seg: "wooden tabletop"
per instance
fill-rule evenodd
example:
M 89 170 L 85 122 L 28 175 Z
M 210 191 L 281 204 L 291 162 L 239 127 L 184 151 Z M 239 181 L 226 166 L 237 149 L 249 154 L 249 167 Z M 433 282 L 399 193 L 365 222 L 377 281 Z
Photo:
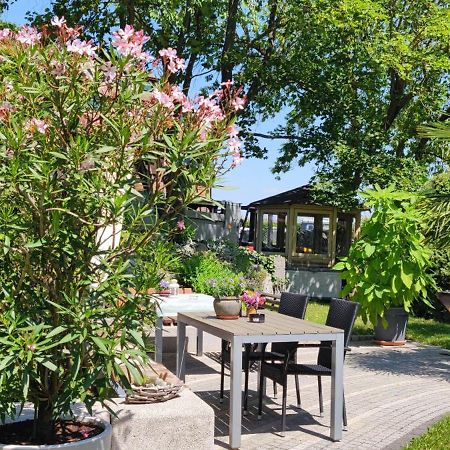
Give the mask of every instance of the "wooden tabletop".
M 343 333 L 343 330 L 292 317 L 274 311 L 266 310 L 260 311 L 265 314 L 265 323 L 251 323 L 248 318 L 244 317 L 234 320 L 225 320 L 217 319 L 216 316 L 210 313 L 194 312 L 186 312 L 178 314 L 178 321 L 183 322 L 189 325 L 197 326 L 201 329 L 208 332 L 214 329 L 219 331 L 223 334 L 234 336 L 259 336 L 263 335 L 268 336 L 280 335 L 323 334 L 336 334 Z

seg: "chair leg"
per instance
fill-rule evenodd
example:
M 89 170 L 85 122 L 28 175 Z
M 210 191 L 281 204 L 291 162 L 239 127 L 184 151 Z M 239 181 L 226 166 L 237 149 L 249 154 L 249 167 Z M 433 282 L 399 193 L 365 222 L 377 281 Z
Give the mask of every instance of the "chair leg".
M 299 381 L 299 377 L 297 373 L 295 376 L 296 393 L 297 397 L 297 407 L 300 408 L 301 406 L 300 388 Z
M 258 395 L 259 393 L 258 402 L 258 419 L 259 421 L 262 417 L 262 411 L 263 395 L 264 387 L 263 389 L 264 383 L 264 378 L 263 373 L 261 368 L 259 376 L 259 390 Z
M 322 385 L 321 376 L 318 376 L 318 385 L 319 399 L 320 417 L 323 417 L 323 400 L 322 389 Z
M 287 377 L 285 377 L 284 382 L 282 388 L 283 388 L 282 399 L 282 419 L 281 436 L 285 437 L 286 420 L 286 416 L 287 396 Z
M 273 385 L 273 398 L 276 399 L 277 397 L 277 384 L 274 380 Z
M 343 395 L 343 422 L 344 430 L 348 429 L 347 428 L 347 417 L 346 410 L 345 395 Z

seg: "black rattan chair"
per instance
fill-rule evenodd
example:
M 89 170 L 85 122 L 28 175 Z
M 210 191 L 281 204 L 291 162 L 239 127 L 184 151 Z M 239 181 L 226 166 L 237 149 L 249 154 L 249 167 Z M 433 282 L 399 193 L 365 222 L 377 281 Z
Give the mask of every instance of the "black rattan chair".
M 304 318 L 309 298 L 308 296 L 293 293 L 283 292 L 280 299 L 279 313 L 302 319 Z M 247 412 L 248 398 L 248 385 L 250 368 L 252 363 L 261 360 L 262 352 L 257 350 L 258 346 L 250 344 L 246 344 L 244 348 L 242 364 L 245 375 L 244 400 L 243 404 L 245 413 Z M 292 342 L 288 343 L 273 343 L 270 352 L 264 352 L 264 358 L 268 361 L 284 361 L 286 353 L 290 352 L 293 362 L 295 361 L 295 351 L 297 347 L 297 342 Z M 226 341 L 222 339 L 221 358 L 221 374 L 220 397 L 220 402 L 223 402 L 224 388 L 225 364 L 230 364 L 230 344 Z M 298 378 L 296 378 L 297 398 L 300 403 L 300 395 Z
M 263 350 L 260 377 L 260 385 L 263 385 L 264 378 L 268 378 L 279 384 L 283 387 L 282 406 L 282 434 L 284 433 L 286 422 L 286 407 L 287 381 L 288 375 L 313 375 L 318 377 L 319 403 L 321 416 L 323 412 L 322 381 L 321 376 L 331 376 L 332 358 L 332 354 L 331 343 L 323 341 L 320 345 L 312 345 L 320 348 L 319 349 L 317 364 L 296 364 L 293 360 L 291 354 L 287 354 L 283 363 L 268 362 Z M 326 321 L 326 325 L 344 330 L 344 359 L 345 353 L 349 350 L 348 344 L 359 307 L 358 303 L 345 300 L 336 299 L 332 299 Z M 258 418 L 261 418 L 262 410 L 262 401 L 263 393 L 261 389 L 259 393 Z M 343 407 L 343 420 L 344 426 L 347 426 L 347 421 L 344 396 Z M 301 343 L 298 347 L 304 347 Z

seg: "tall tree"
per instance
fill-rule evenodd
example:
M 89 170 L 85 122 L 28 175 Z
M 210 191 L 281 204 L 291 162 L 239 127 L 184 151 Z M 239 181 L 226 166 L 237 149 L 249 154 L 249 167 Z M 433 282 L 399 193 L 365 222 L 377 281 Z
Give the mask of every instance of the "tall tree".
M 439 160 L 444 143 L 416 136 L 418 124 L 437 120 L 446 121 L 449 113 L 450 31 L 450 12 L 447 0 L 135 0 L 119 1 L 97 0 L 54 0 L 43 15 L 30 14 L 30 19 L 36 23 L 46 22 L 51 14 L 64 15 L 71 24 L 84 23 L 95 41 L 105 40 L 113 28 L 128 23 L 144 29 L 152 38 L 147 44 L 153 52 L 171 45 L 186 61 L 186 70 L 180 81 L 187 92 L 196 79 L 211 87 L 232 77 L 246 87 L 249 105 L 238 120 L 246 138 L 245 149 L 248 156 L 264 157 L 267 151 L 264 145 L 267 138 L 280 143 L 280 154 L 273 171 L 280 173 L 311 162 L 317 163 L 316 179 L 325 184 L 333 184 L 338 192 L 354 193 L 360 186 L 377 182 L 383 186 L 404 171 L 425 171 Z M 280 115 L 286 115 L 281 125 L 266 134 L 254 132 L 256 123 L 276 117 L 278 124 Z

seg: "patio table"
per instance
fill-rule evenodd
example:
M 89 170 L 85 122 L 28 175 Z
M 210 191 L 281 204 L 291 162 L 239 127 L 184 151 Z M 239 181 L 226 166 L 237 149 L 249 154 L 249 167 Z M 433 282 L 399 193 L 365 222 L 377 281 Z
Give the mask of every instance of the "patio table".
M 178 312 L 206 311 L 210 312 L 214 311 L 213 303 L 214 297 L 204 294 L 190 293 L 192 294 L 181 294 L 165 296 L 157 295 L 156 296 L 158 302 L 157 313 L 157 318 L 155 328 L 155 362 L 162 363 L 163 345 L 163 317 L 176 317 Z M 203 338 L 201 329 L 197 329 L 197 355 L 201 357 L 203 350 Z
M 231 343 L 231 367 L 229 421 L 229 440 L 231 448 L 239 448 L 241 444 L 241 433 L 242 373 L 242 345 L 252 343 L 322 341 L 331 341 L 332 345 L 331 407 L 331 425 L 330 436 L 333 441 L 342 440 L 343 386 L 344 335 L 342 330 L 266 310 L 265 315 L 265 323 L 250 323 L 247 318 L 240 318 L 236 320 L 218 320 L 214 315 L 203 312 L 192 312 L 178 313 L 177 344 L 177 376 L 184 381 L 185 373 L 186 325 L 190 325 L 227 341 Z

